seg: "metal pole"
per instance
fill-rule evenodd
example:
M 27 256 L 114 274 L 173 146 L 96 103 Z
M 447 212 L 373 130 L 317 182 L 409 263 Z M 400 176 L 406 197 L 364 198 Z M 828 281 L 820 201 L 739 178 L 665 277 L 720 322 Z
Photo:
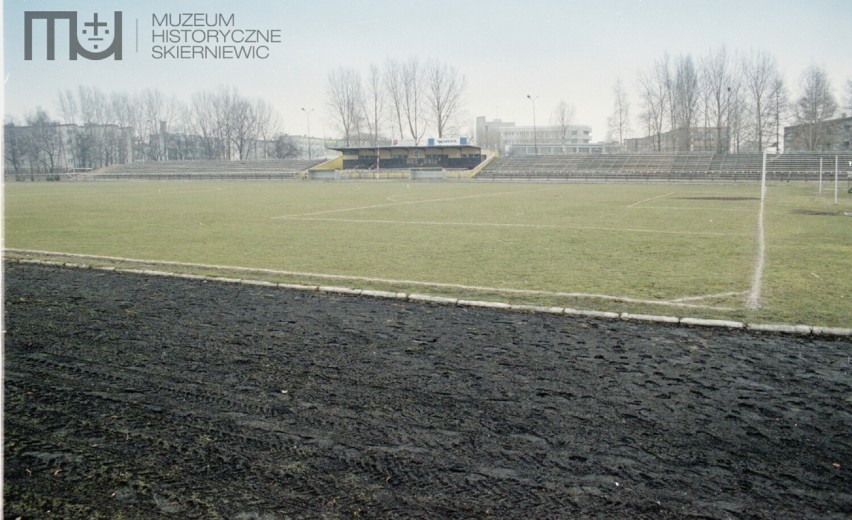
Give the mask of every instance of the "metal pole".
M 310 114 L 314 109 L 312 108 L 307 110 L 303 107 L 300 109 L 306 113 L 307 121 L 307 128 L 308 150 L 308 160 L 312 160 L 312 145 L 310 133 Z
M 766 191 L 766 181 L 767 159 L 767 148 L 764 148 L 763 153 L 762 165 L 761 186 L 761 205 L 763 205 L 765 197 Z
M 821 156 L 820 158 L 819 180 L 819 188 L 818 193 L 822 193 L 823 173 L 823 159 Z
M 534 145 L 535 155 L 538 156 L 537 137 L 536 112 L 536 101 L 539 96 L 532 97 L 529 93 L 526 97 L 532 101 L 533 112 L 534 132 Z
M 835 155 L 835 182 L 834 199 L 834 203 L 837 204 L 838 202 L 838 188 L 839 166 L 839 157 Z

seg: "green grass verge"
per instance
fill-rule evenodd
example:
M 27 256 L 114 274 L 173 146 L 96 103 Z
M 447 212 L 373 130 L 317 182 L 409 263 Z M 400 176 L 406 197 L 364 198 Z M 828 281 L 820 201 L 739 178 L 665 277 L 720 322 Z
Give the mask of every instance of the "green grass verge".
M 5 246 L 10 248 L 230 266 L 300 273 L 240 272 L 239 277 L 318 285 L 333 285 L 600 310 L 848 327 L 851 319 L 852 239 L 852 200 L 845 192 L 837 206 L 829 194 L 817 195 L 815 185 L 789 184 L 769 186 L 766 210 L 767 257 L 760 309 L 748 310 L 745 304 L 754 270 L 759 189 L 756 185 L 406 183 L 402 182 L 189 182 L 6 183 L 5 187 Z M 228 270 L 169 266 L 168 270 L 237 276 Z M 309 273 L 347 277 L 339 279 L 313 276 Z M 509 291 L 463 288 L 457 286 L 517 290 Z

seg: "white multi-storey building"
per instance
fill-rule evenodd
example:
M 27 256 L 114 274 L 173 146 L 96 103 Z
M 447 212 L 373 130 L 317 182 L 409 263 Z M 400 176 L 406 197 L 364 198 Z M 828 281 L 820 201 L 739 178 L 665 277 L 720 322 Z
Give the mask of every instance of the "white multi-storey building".
M 498 119 L 489 122 L 483 115 L 476 118 L 477 145 L 489 149 L 495 149 L 506 155 L 555 155 L 578 154 L 600 154 L 606 152 L 607 144 L 591 142 L 591 127 L 586 125 L 566 125 L 565 127 L 552 125 L 540 125 L 518 126 L 511 122 L 505 122 Z

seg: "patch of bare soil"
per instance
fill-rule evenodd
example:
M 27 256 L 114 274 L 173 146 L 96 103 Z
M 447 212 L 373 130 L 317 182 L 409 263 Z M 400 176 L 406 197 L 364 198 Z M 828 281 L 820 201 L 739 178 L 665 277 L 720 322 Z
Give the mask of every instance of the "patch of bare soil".
M 852 515 L 852 428 L 850 341 L 596 320 L 382 300 L 99 271 L 7 264 L 5 270 L 4 516 L 47 519 L 120 519 L 453 518 L 840 519 Z
M 840 216 L 844 213 L 837 211 L 828 211 L 816 210 L 798 209 L 791 212 L 794 214 L 802 215 L 823 216 Z

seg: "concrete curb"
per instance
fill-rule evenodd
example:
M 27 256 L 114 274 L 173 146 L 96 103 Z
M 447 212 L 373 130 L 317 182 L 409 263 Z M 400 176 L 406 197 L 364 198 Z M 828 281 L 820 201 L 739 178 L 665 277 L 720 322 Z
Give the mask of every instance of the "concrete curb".
M 773 324 L 747 324 L 747 329 L 757 331 L 804 335 L 812 334 L 812 327 L 805 325 Z
M 361 290 L 361 296 L 367 296 L 377 298 L 394 299 L 398 299 L 403 300 L 407 299 L 408 295 L 404 293 L 392 292 L 387 291 L 369 290 Z
M 625 313 L 621 313 L 620 318 L 624 320 L 633 321 L 639 321 L 659 323 L 678 324 L 681 320 L 676 317 L 652 315 Z
M 812 328 L 812 334 L 817 335 L 840 336 L 852 336 L 852 328 L 845 328 L 823 327 L 818 327 L 816 326 Z
M 458 300 L 456 305 L 462 306 L 477 307 L 497 309 L 503 309 L 507 310 L 511 309 L 511 305 L 506 303 L 500 302 L 483 301 L 471 300 Z
M 362 290 L 353 289 L 344 287 L 330 286 L 319 286 L 318 290 L 321 292 L 338 294 L 355 295 L 360 295 Z
M 437 304 L 448 305 L 453 305 L 457 304 L 458 300 L 453 298 L 434 296 L 418 294 L 408 294 L 408 300 L 415 302 L 421 302 Z
M 585 310 L 569 308 L 565 308 L 564 313 L 569 316 L 608 319 L 620 319 L 620 314 L 613 312 L 601 311 Z
M 320 286 L 311 286 L 299 284 L 279 283 L 277 285 L 279 288 L 296 290 L 311 291 L 318 291 Z
M 693 318 L 681 318 L 680 322 L 682 325 L 706 327 L 717 327 L 735 329 L 744 329 L 747 325 L 742 322 L 723 320 Z
M 177 274 L 176 277 L 185 279 L 196 280 L 203 280 L 206 278 L 202 275 L 186 274 Z M 110 270 L 115 271 L 116 269 L 115 268 L 111 268 L 107 269 L 106 268 L 103 270 Z
M 296 290 L 313 291 L 351 296 L 362 296 L 446 305 L 453 305 L 535 313 L 558 314 L 575 317 L 603 319 L 616 319 L 673 325 L 732 329 L 785 334 L 839 337 L 852 337 L 852 328 L 846 328 L 785 324 L 756 324 L 725 320 L 624 313 L 529 305 L 515 305 L 502 302 L 471 300 L 462 300 L 453 298 L 420 294 L 358 289 L 334 286 L 318 286 L 210 276 L 131 268 L 119 268 L 112 266 L 92 266 L 85 264 L 27 259 L 6 259 L 7 262 L 79 269 L 88 269 L 148 276 L 170 277 L 204 281 Z
M 533 305 L 510 305 L 510 310 L 514 311 L 534 313 L 551 314 L 564 314 L 564 308 L 558 307 L 535 306 Z
M 277 287 L 278 283 L 256 280 L 246 280 L 244 279 L 240 281 L 241 284 L 253 286 L 270 287 Z

